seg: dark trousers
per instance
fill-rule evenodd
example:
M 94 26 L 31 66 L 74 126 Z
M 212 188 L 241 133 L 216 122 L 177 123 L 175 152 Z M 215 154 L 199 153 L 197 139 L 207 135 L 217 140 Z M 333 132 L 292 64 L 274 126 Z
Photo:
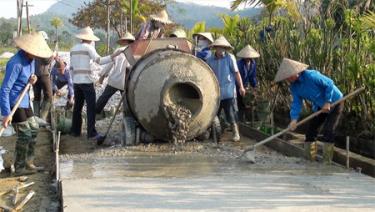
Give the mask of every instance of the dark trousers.
M 318 130 L 322 124 L 324 124 L 322 129 L 323 137 L 323 142 L 332 143 L 334 143 L 335 131 L 344 108 L 344 104 L 342 103 L 337 105 L 328 113 L 323 113 L 317 116 L 310 121 L 305 141 L 308 142 L 313 142 L 317 139 Z
M 218 116 L 220 116 L 221 111 L 224 110 L 225 116 L 227 121 L 231 124 L 232 124 L 236 123 L 236 119 L 235 114 L 236 113 L 235 109 L 235 105 L 236 103 L 235 98 L 232 98 L 230 99 L 221 100 L 220 103 L 220 104 L 218 112 Z
M 69 83 L 65 81 L 56 81 L 56 85 L 57 89 L 60 89 Z M 57 93 L 55 92 L 57 91 L 53 91 L 53 94 Z M 72 96 L 68 95 L 68 99 L 69 98 Z
M 94 84 L 74 84 L 75 102 L 73 110 L 73 115 L 72 122 L 71 133 L 76 136 L 80 136 L 81 134 L 82 122 L 82 109 L 84 105 L 85 100 L 86 101 L 87 113 L 87 137 L 89 138 L 93 137 L 97 135 L 97 132 L 95 128 L 95 115 L 96 95 L 95 91 Z
M 33 111 L 31 108 L 31 107 L 27 108 L 18 108 L 15 112 L 12 118 L 12 123 L 14 124 L 27 121 L 29 118 L 34 116 Z
M 34 97 L 34 101 L 41 101 L 42 99 L 42 91 L 43 93 L 43 101 L 50 102 L 52 102 L 52 89 L 51 80 L 49 75 L 40 75 L 42 76 L 38 76 L 37 82 L 33 85 Z
M 96 103 L 96 113 L 99 114 L 102 112 L 109 99 L 118 91 L 120 91 L 122 95 L 123 91 L 120 90 L 109 85 L 107 85 L 101 96 L 99 98 Z

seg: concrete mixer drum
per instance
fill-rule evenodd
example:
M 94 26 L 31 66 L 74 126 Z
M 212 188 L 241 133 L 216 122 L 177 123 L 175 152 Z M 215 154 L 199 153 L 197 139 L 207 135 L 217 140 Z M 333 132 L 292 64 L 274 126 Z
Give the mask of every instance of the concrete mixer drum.
M 187 126 L 183 126 L 186 131 L 185 140 L 190 140 L 203 133 L 210 125 L 217 112 L 219 103 L 219 86 L 216 78 L 213 72 L 206 63 L 192 55 L 178 50 L 166 49 L 154 51 L 141 58 L 133 68 L 130 74 L 127 89 L 127 96 L 129 108 L 136 119 L 145 130 L 157 139 L 168 140 L 172 139 L 172 134 L 173 125 L 183 124 L 180 122 L 185 120 Z

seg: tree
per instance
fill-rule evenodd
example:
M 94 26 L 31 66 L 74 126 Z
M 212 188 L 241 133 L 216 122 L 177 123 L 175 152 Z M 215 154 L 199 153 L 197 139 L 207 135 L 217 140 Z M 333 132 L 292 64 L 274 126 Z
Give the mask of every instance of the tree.
M 120 36 L 121 36 L 123 26 L 124 22 L 125 24 L 124 19 L 131 20 L 130 12 L 132 12 L 133 22 L 135 27 L 135 31 L 139 29 L 140 25 L 145 21 L 148 16 L 155 13 L 163 8 L 166 1 L 160 0 L 157 1 L 153 0 L 121 0 L 117 1 L 111 0 L 109 3 L 111 12 L 110 17 L 110 24 L 112 29 Z M 94 28 L 101 29 L 106 29 L 107 25 L 107 19 L 106 0 L 97 0 L 87 3 L 75 13 L 73 14 L 73 18 L 69 20 L 72 24 L 78 27 L 83 27 L 90 26 Z
M 53 17 L 50 22 L 51 24 L 55 29 L 56 42 L 58 42 L 58 28 L 62 27 L 63 25 L 63 21 L 58 17 Z
M 290 16 L 291 16 L 297 20 L 300 16 L 297 5 L 294 0 L 234 0 L 231 5 L 231 9 L 234 10 L 236 9 L 242 4 L 254 6 L 264 5 L 268 13 L 268 19 L 270 26 L 272 23 L 272 18 L 275 12 L 280 9 L 286 9 Z

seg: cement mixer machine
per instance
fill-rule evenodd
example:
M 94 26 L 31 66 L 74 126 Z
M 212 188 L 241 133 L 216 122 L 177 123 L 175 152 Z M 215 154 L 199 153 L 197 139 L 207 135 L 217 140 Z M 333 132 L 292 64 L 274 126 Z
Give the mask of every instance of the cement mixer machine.
M 127 77 L 126 89 L 127 97 L 124 101 L 124 119 L 123 123 L 124 139 L 126 145 L 133 145 L 142 141 L 151 142 L 155 139 L 170 141 L 177 143 L 181 143 L 187 140 L 191 140 L 205 132 L 210 126 L 217 112 L 219 103 L 219 86 L 216 78 L 213 72 L 207 64 L 192 54 L 192 45 L 188 40 L 179 38 L 171 38 L 169 39 L 141 40 L 134 43 L 126 49 L 125 53 L 132 67 Z

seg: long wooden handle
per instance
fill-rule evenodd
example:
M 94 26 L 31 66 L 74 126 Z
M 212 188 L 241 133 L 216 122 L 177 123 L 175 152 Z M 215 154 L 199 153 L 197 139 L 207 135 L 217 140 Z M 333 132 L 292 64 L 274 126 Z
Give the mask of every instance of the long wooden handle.
M 245 149 L 244 152 L 247 152 L 252 150 L 257 147 L 269 142 L 283 134 L 291 130 L 291 129 L 290 125 L 289 127 L 267 138 L 257 143 L 249 148 Z M 350 93 L 344 97 L 332 104 L 331 107 L 332 108 L 346 100 L 356 95 L 366 89 L 364 88 L 366 87 L 362 87 Z M 295 125 L 298 126 L 299 126 L 303 124 L 317 116 L 324 112 L 322 111 L 324 110 L 320 110 L 310 115 L 304 119 L 300 121 Z
M 109 128 L 108 126 L 105 136 L 105 137 L 107 136 L 111 128 L 116 116 L 117 115 L 124 100 L 126 95 L 126 94 L 125 90 L 122 95 L 121 99 L 116 108 L 115 113 L 112 118 L 110 122 Z
M 15 112 L 18 108 L 22 100 L 30 88 L 31 87 L 31 83 L 28 83 L 18 98 L 15 105 L 13 107 L 10 114 L 9 113 L 9 117 L 13 117 L 13 116 Z M 2 135 L 5 129 L 4 127 L 1 127 L 0 132 L 0 136 Z

